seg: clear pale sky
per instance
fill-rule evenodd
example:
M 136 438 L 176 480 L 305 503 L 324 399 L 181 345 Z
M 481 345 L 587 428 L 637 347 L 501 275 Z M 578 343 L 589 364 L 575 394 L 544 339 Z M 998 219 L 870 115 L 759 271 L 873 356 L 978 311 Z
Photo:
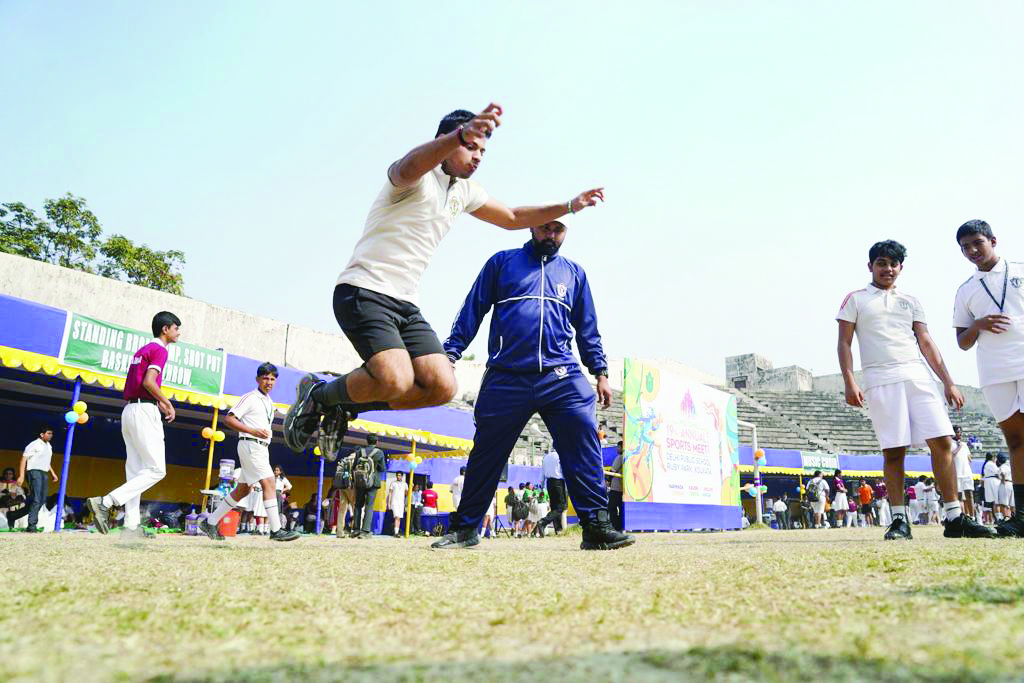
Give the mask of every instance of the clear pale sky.
M 967 219 L 984 218 L 994 226 L 1003 255 L 1022 260 L 1021 217 L 1024 4 L 1009 2 L 450 3 L 48 2 L 0 0 L 0 202 L 21 201 L 35 207 L 69 191 L 86 198 L 106 229 L 159 248 L 186 251 L 185 284 L 190 297 L 324 330 L 337 331 L 330 304 L 335 278 L 345 265 L 390 163 L 433 135 L 439 118 L 454 108 L 478 109 L 495 100 L 506 112 L 474 179 L 508 205 L 564 201 L 590 186 L 606 186 L 607 203 L 573 218 L 563 254 L 585 266 L 594 292 L 606 351 L 611 356 L 667 357 L 722 376 L 726 355 L 753 352 L 821 374 L 837 371 L 835 314 L 845 294 L 868 283 L 867 249 L 875 240 L 898 239 L 910 250 L 900 286 L 920 299 L 956 380 L 977 384 L 973 353 L 957 349 L 950 323 L 954 292 L 973 270 L 954 244 L 955 229 Z M 442 244 L 422 283 L 423 311 L 442 339 L 485 258 L 528 239 L 463 215 Z M 485 327 L 471 350 L 484 351 Z

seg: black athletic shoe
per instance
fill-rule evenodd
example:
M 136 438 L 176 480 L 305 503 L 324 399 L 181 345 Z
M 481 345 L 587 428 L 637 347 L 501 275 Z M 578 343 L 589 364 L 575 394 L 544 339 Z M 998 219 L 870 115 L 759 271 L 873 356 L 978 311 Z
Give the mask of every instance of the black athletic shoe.
M 997 534 L 995 530 L 990 527 L 980 524 L 973 519 L 962 513 L 957 519 L 944 521 L 945 529 L 943 535 L 948 538 L 995 538 Z
M 479 537 L 475 529 L 468 529 L 446 534 L 441 540 L 434 542 L 431 546 L 432 549 L 452 549 L 469 548 L 478 545 L 480 541 Z
M 226 538 L 220 533 L 217 525 L 210 524 L 208 520 L 204 517 L 198 520 L 198 529 L 210 538 L 214 540 L 218 540 L 222 541 Z
M 296 393 L 296 399 L 290 407 L 284 420 L 283 434 L 286 445 L 295 453 L 303 453 L 313 433 L 317 430 L 320 420 L 320 407 L 312 397 L 313 389 L 324 382 L 312 374 L 308 374 L 299 381 Z
M 269 534 L 270 540 L 284 542 L 296 540 L 300 537 L 299 533 L 293 530 L 288 531 L 282 528 L 277 531 Z
M 611 550 L 626 547 L 635 543 L 635 538 L 630 535 L 615 530 L 611 525 L 607 510 L 598 510 L 594 520 L 587 522 L 581 522 L 583 529 L 583 538 L 580 548 L 584 550 Z
M 346 433 L 351 417 L 347 411 L 339 406 L 329 408 L 319 426 L 317 438 L 317 443 L 322 457 L 329 462 L 334 462 L 337 458 L 339 448 Z
M 1015 516 L 1004 520 L 998 523 L 995 528 L 996 532 L 999 537 L 1012 538 L 1024 538 L 1024 520 L 1020 519 Z
M 102 497 L 94 497 L 86 499 L 86 504 L 92 516 L 97 531 L 102 534 L 107 534 L 109 530 L 109 508 L 102 503 Z
M 910 524 L 902 514 L 894 517 L 884 536 L 884 540 L 909 540 L 913 538 Z

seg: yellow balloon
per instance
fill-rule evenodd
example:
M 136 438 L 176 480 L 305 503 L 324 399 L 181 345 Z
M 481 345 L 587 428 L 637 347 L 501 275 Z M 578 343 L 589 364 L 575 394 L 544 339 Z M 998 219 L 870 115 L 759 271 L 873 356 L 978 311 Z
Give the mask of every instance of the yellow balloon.
M 78 401 L 73 405 L 72 409 L 80 415 L 86 413 L 87 409 L 87 404 L 83 401 Z
M 79 415 L 77 419 L 77 423 L 81 425 L 87 423 L 89 419 L 89 415 L 83 412 Z
M 213 434 L 213 429 L 207 426 L 202 429 L 201 434 L 203 438 L 208 440 L 212 438 Z
M 315 446 L 314 449 L 314 455 L 319 456 L 321 455 L 321 451 L 319 447 L 320 446 Z
M 214 433 L 213 437 L 216 442 L 221 442 L 225 440 L 226 436 L 224 432 L 220 430 L 218 430 Z
M 421 456 L 416 456 L 415 461 L 417 465 L 422 463 L 423 460 Z

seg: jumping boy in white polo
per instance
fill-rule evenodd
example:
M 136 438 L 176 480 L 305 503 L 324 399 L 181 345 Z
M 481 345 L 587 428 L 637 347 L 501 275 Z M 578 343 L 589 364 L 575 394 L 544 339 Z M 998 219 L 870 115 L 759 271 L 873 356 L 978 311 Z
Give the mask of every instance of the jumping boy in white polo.
M 442 118 L 434 139 L 416 147 L 388 168 L 383 188 L 372 205 L 363 232 L 348 263 L 337 279 L 333 303 L 336 320 L 363 360 L 362 366 L 326 384 L 310 374 L 303 378 L 284 422 L 284 442 L 297 453 L 305 448 L 312 434 L 319 429 L 321 453 L 332 461 L 350 417 L 365 410 L 408 409 L 440 405 L 450 400 L 457 390 L 453 367 L 436 335 L 417 307 L 419 282 L 437 247 L 462 212 L 511 231 L 544 224 L 604 201 L 602 188 L 586 191 L 568 201 L 542 206 L 508 207 L 493 198 L 470 178 L 481 162 L 487 140 L 501 122 L 502 109 L 491 103 L 479 115 L 459 109 Z
M 241 467 L 237 485 L 232 492 L 224 497 L 214 512 L 199 520 L 199 528 L 210 537 L 217 540 L 223 539 L 217 528 L 218 522 L 249 495 L 251 488 L 258 484 L 262 491 L 263 502 L 270 531 L 270 539 L 276 541 L 292 541 L 299 537 L 298 532 L 282 529 L 275 486 L 275 475 L 270 465 L 269 448 L 272 437 L 272 425 L 275 409 L 270 393 L 276 382 L 279 372 L 274 365 L 268 362 L 259 366 L 256 379 L 257 387 L 241 397 L 225 418 L 225 424 L 239 433 L 237 450 Z
M 956 495 L 957 485 L 952 453 L 953 429 L 940 394 L 928 369 L 929 365 L 943 383 L 946 402 L 960 409 L 964 401 L 947 370 L 937 347 L 929 335 L 922 307 L 917 299 L 896 289 L 895 283 L 903 267 L 907 250 L 898 242 L 887 240 L 871 246 L 868 265 L 873 280 L 868 286 L 847 295 L 837 316 L 839 328 L 838 354 L 845 385 L 846 402 L 854 406 L 867 407 L 884 456 L 884 474 L 892 502 L 893 520 L 883 538 L 887 540 L 912 538 L 903 491 L 905 472 L 904 463 L 907 447 L 927 442 L 932 456 L 932 466 L 944 501 L 945 537 L 993 537 L 995 532 L 964 515 Z M 864 382 L 863 391 L 855 380 L 851 347 L 854 333 L 858 338 Z
M 161 419 L 169 423 L 175 419 L 175 409 L 162 392 L 162 375 L 168 359 L 167 347 L 179 339 L 181 321 L 172 313 L 164 311 L 155 315 L 150 326 L 155 338 L 135 353 L 125 381 L 123 396 L 127 402 L 122 412 L 121 427 L 126 449 L 126 482 L 106 495 L 87 499 L 86 504 L 92 514 L 97 531 L 104 534 L 109 530 L 109 510 L 117 506 L 124 506 L 124 528 L 139 533 L 141 494 L 163 479 L 166 474 L 164 434 Z
M 979 219 L 966 222 L 958 229 L 956 237 L 964 256 L 976 266 L 978 270 L 956 292 L 953 323 L 960 349 L 968 350 L 977 343 L 976 361 L 981 388 L 991 411 L 1002 431 L 1010 453 L 1014 497 L 1019 499 L 1024 493 L 1024 264 L 1006 261 L 995 254 L 996 239 L 989 224 Z M 1014 516 L 996 526 L 1000 536 L 1024 537 L 1024 513 L 1019 505 Z

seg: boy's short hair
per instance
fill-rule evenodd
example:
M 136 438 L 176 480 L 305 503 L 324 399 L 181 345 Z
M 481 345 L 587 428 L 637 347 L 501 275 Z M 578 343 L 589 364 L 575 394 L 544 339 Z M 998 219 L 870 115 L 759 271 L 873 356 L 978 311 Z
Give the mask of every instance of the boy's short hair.
M 47 432 L 53 432 L 53 426 L 44 423 L 39 425 L 37 432 L 37 434 L 43 434 Z
M 162 334 L 164 327 L 175 325 L 181 326 L 181 320 L 173 313 L 166 311 L 161 311 L 154 316 L 151 325 L 152 331 L 154 338 L 158 337 Z
M 893 240 L 885 240 L 874 244 L 869 251 L 869 262 L 872 263 L 879 257 L 885 257 L 897 263 L 902 264 L 905 260 L 907 253 L 906 248 L 901 244 Z
M 368 434 L 366 438 L 366 441 L 368 445 L 376 445 L 378 440 L 377 441 L 377 436 L 374 434 Z
M 979 234 L 991 239 L 995 237 L 990 226 L 985 220 L 975 219 L 966 222 L 959 227 L 956 234 L 956 239 L 958 244 L 965 237 Z
M 265 362 L 258 367 L 256 375 L 257 378 L 267 375 L 278 376 L 278 370 L 276 366 L 269 362 Z
M 461 125 L 463 125 L 473 119 L 476 115 L 470 111 L 458 109 L 448 114 L 440 121 L 435 137 L 448 134 L 453 131 Z

